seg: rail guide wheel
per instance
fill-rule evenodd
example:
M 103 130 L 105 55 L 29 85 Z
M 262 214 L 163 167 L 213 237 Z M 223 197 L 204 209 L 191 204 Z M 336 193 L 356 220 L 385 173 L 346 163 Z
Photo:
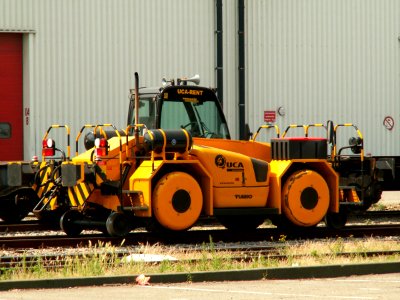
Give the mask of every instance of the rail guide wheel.
M 348 217 L 347 212 L 343 211 L 339 211 L 339 213 L 327 213 L 324 220 L 327 227 L 333 229 L 342 229 L 346 225 Z
M 197 181 L 190 175 L 184 172 L 172 172 L 163 176 L 157 183 L 154 189 L 152 202 L 153 212 L 157 221 L 166 229 L 177 231 L 181 231 L 189 229 L 198 219 L 202 210 L 203 202 L 202 191 Z
M 125 236 L 130 232 L 132 227 L 130 223 L 129 219 L 125 214 L 117 212 L 112 212 L 108 218 L 107 217 L 106 225 L 107 233 L 111 236 Z
M 63 231 L 69 236 L 75 236 L 79 235 L 82 231 L 83 229 L 81 225 L 76 223 L 78 222 L 76 221 L 82 220 L 83 216 L 82 215 L 79 211 L 75 210 L 67 210 L 62 216 L 60 220 L 60 226 Z
M 285 182 L 282 191 L 282 209 L 283 213 L 288 220 L 295 225 L 303 227 L 309 227 L 317 225 L 325 216 L 328 210 L 330 199 L 328 186 L 324 178 L 318 173 L 312 170 L 299 170 L 290 175 Z
M 21 191 L 16 191 L 6 197 L 0 197 L 0 200 L 2 204 L 2 207 L 0 211 L 0 218 L 7 223 L 18 223 L 28 215 L 30 210 L 31 210 L 30 205 L 32 201 L 31 196 L 29 192 Z
M 259 226 L 263 224 L 266 218 L 265 216 L 261 215 L 251 215 L 247 216 L 239 215 L 232 215 L 227 216 L 217 216 L 217 219 L 223 226 L 229 230 L 234 231 L 240 232 L 245 231 L 252 231 L 256 230 Z

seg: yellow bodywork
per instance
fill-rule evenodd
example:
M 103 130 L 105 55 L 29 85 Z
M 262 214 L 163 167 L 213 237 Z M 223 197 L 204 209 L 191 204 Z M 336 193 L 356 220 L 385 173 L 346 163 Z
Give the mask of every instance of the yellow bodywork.
M 130 178 L 129 183 L 129 189 L 133 192 L 138 191 L 132 195 L 134 207 L 138 207 L 143 209 L 135 211 L 135 215 L 143 217 L 148 217 L 152 216 L 152 190 L 155 184 L 153 181 L 158 172 L 162 172 L 163 168 L 183 170 L 192 175 L 199 182 L 203 195 L 203 212 L 207 215 L 213 215 L 213 208 L 242 207 L 262 207 L 266 206 L 269 187 L 268 184 L 268 165 L 265 163 L 266 172 L 264 181 L 257 181 L 255 176 L 251 159 L 247 156 L 242 154 L 220 149 L 203 146 L 194 145 L 188 158 L 184 160 L 144 160 Z M 222 164 L 218 165 L 216 161 L 219 157 L 223 158 Z M 177 190 L 181 187 L 178 185 L 170 187 Z
M 133 195 L 137 195 L 132 199 L 134 207 L 142 208 L 135 212 L 136 215 L 142 217 L 150 217 L 152 214 L 151 208 L 152 192 L 152 185 L 151 181 L 156 172 L 155 171 L 160 169 L 160 166 L 163 164 L 163 160 L 153 161 L 147 161 L 142 162 L 141 164 L 130 178 L 129 181 L 129 189 L 134 192 L 138 192 Z
M 257 181 L 252 162 L 250 157 L 243 154 L 221 149 L 195 145 L 191 152 L 191 156 L 196 158 L 208 171 L 213 177 L 213 206 L 217 208 L 232 207 L 262 207 L 266 206 L 269 187 L 268 182 L 269 171 L 268 164 L 265 162 L 265 168 L 266 175 L 264 181 Z
M 253 141 L 232 140 L 216 139 L 194 138 L 194 144 L 199 145 L 206 146 L 229 151 L 242 154 L 251 157 L 259 159 L 267 162 L 271 162 L 271 147 L 270 143 L 268 143 Z
M 328 212 L 339 212 L 338 176 L 326 159 L 307 159 L 275 160 L 271 159 L 271 144 L 253 141 L 242 141 L 194 138 L 192 147 L 184 153 L 160 153 L 137 151 L 143 148 L 143 136 L 137 144 L 134 137 L 115 137 L 108 140 L 109 148 L 107 156 L 95 160 L 91 149 L 72 159 L 72 164 L 81 166 L 78 173 L 86 169 L 94 169 L 96 175 L 94 184 L 85 182 L 83 173 L 78 175 L 76 185 L 69 188 L 69 197 L 72 206 L 83 207 L 85 203 L 94 203 L 113 211 L 117 211 L 121 208 L 131 210 L 134 216 L 148 218 L 154 216 L 165 227 L 174 230 L 184 230 L 196 221 L 199 213 L 209 216 L 214 215 L 214 208 L 222 209 L 237 208 L 273 208 L 281 214 L 285 214 L 294 224 L 301 226 L 312 226 Z M 314 208 L 307 210 L 299 199 L 304 190 L 315 190 L 318 197 Z M 119 182 L 123 173 L 126 179 L 117 194 L 103 194 L 99 187 L 110 182 Z M 190 208 L 185 207 L 185 195 L 189 195 Z M 178 212 L 171 208 L 175 205 L 178 207 Z M 179 212 L 180 206 L 186 209 Z M 139 152 L 143 155 L 137 158 Z M 314 181 L 319 183 L 317 188 Z
M 329 189 L 329 212 L 339 212 L 339 192 L 338 188 L 339 184 L 339 176 L 332 168 L 330 164 L 325 160 L 319 159 L 309 159 L 305 160 L 301 159 L 295 159 L 293 160 L 273 160 L 270 164 L 271 168 L 270 189 L 270 193 L 268 197 L 268 207 L 278 208 L 280 214 L 282 211 L 282 191 L 284 183 L 283 180 L 288 171 L 291 166 L 296 165 L 304 169 L 311 169 L 316 171 L 324 177 Z M 303 188 L 303 189 L 307 187 L 307 183 Z
M 84 178 L 83 172 L 85 168 L 95 168 L 95 184 L 99 186 L 106 181 L 119 181 L 124 164 L 134 164 L 134 161 L 131 161 L 129 156 L 132 156 L 132 152 L 134 148 L 134 138 L 130 136 L 128 139 L 128 145 L 125 138 L 114 137 L 108 140 L 109 150 L 107 157 L 101 161 L 95 161 L 93 153 L 93 149 L 88 150 L 73 158 L 72 163 L 73 164 L 81 167 L 79 169 L 82 175 L 76 182 L 75 187 L 69 187 L 68 193 L 71 206 L 82 207 L 87 202 L 98 204 L 108 209 L 116 211 L 121 204 L 120 198 L 116 195 L 103 195 L 99 189 L 95 189 L 94 184 L 83 183 L 85 176 Z M 127 182 L 123 188 L 128 188 L 128 184 Z

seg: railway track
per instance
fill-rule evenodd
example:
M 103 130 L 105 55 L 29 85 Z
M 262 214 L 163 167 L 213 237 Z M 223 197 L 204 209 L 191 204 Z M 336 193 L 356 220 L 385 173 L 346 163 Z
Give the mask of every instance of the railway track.
M 0 236 L 2 232 L 3 233 L 22 232 L 45 231 L 59 231 L 60 229 L 59 224 L 55 223 L 43 223 L 36 220 L 25 220 L 17 224 L 10 224 L 0 221 Z M 355 221 L 366 221 L 364 220 L 374 221 L 387 220 L 395 222 L 400 222 L 400 211 L 368 211 L 364 212 L 361 212 L 357 214 L 353 214 L 349 216 L 349 222 Z M 211 218 L 199 220 L 199 225 L 202 226 L 206 225 L 207 226 L 211 225 L 212 226 L 218 224 L 217 221 Z
M 185 232 L 164 232 L 160 233 L 134 232 L 123 238 L 117 237 L 109 237 L 102 234 L 83 234 L 77 237 L 68 237 L 62 234 L 57 235 L 13 236 L 0 236 L 0 246 L 4 249 L 37 249 L 49 247 L 71 247 L 92 245 L 100 243 L 106 243 L 117 246 L 123 245 L 128 246 L 134 246 L 142 244 L 156 244 L 158 243 L 166 245 L 177 244 L 197 244 L 208 243 L 211 239 L 215 242 L 270 241 L 302 239 L 328 238 L 343 237 L 359 237 L 400 236 L 400 224 L 394 225 L 372 225 L 348 226 L 343 229 L 339 230 L 328 229 L 324 227 L 308 228 L 302 228 L 298 230 L 282 230 L 275 228 L 263 228 L 248 232 L 234 232 L 224 229 L 212 229 L 192 230 Z
M 154 255 L 148 255 L 141 253 L 140 247 L 134 247 L 126 250 L 126 248 L 112 251 L 99 251 L 96 253 L 72 253 L 60 252 L 31 255 L 5 256 L 0 257 L 0 270 L 3 272 L 10 270 L 35 268 L 39 263 L 42 268 L 55 270 L 63 268 L 67 262 L 75 261 L 76 262 L 89 260 L 92 258 L 97 260 L 100 255 L 104 262 L 111 265 L 115 265 L 117 258 L 118 264 L 124 264 L 130 261 L 127 258 L 131 257 L 132 253 L 136 254 L 136 262 L 140 263 L 153 265 L 162 263 L 164 259 L 172 263 L 195 264 L 200 262 L 204 264 L 204 259 L 211 261 L 213 257 L 205 258 L 197 258 L 171 259 L 170 257 L 162 256 L 154 259 Z M 231 261 L 246 262 L 252 262 L 261 259 L 265 259 L 277 261 L 285 261 L 289 259 L 299 259 L 310 256 L 310 253 L 292 255 L 281 254 L 286 246 L 281 244 L 276 243 L 272 246 L 265 244 L 256 246 L 232 244 L 213 247 L 213 251 L 224 251 L 229 252 L 229 257 L 224 258 Z M 362 257 L 366 258 L 380 256 L 379 257 L 400 255 L 400 250 L 380 250 L 376 251 L 339 252 L 331 253 L 318 253 L 320 259 L 334 255 L 336 258 L 343 257 Z M 204 247 L 200 248 L 190 248 L 190 253 L 200 252 L 206 250 Z
M 9 224 L 1 222 L 0 225 L 0 235 L 1 233 L 24 232 L 45 231 L 59 231 L 60 227 L 56 224 L 47 223 L 43 223 L 36 221 L 30 220 L 28 221 L 22 221 L 21 223 L 15 224 Z

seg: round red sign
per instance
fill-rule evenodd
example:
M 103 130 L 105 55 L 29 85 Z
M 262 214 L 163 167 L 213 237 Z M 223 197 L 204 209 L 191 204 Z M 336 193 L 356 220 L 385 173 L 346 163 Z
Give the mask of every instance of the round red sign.
M 383 124 L 386 128 L 386 129 L 391 130 L 394 128 L 394 119 L 390 116 L 386 116 L 384 119 Z

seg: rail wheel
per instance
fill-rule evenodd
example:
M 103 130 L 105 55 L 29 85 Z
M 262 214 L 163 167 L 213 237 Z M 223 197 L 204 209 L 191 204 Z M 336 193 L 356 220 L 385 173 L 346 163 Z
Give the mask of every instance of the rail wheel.
M 328 228 L 337 229 L 342 229 L 345 225 L 347 222 L 347 212 L 341 211 L 338 212 L 340 213 L 327 213 L 324 220 L 326 225 Z
M 126 236 L 131 230 L 131 225 L 128 218 L 125 214 L 117 212 L 112 212 L 108 218 L 107 217 L 106 226 L 107 231 L 110 236 Z
M 366 188 L 363 201 L 364 201 L 363 208 L 364 210 L 368 210 L 372 205 L 378 202 L 381 198 L 382 192 L 382 188 L 380 184 L 376 182 L 373 182 Z
M 157 221 L 165 228 L 176 231 L 187 230 L 198 220 L 202 209 L 203 200 L 201 188 L 195 179 L 189 174 L 182 172 L 173 172 L 165 175 L 158 181 L 154 189 L 152 202 L 154 215 Z
M 2 211 L 0 214 L 0 218 L 7 223 L 18 223 L 28 215 L 29 211 L 22 208 L 17 205 L 8 199 L 5 200 L 7 201 L 1 201 L 2 203 Z
M 62 216 L 60 220 L 60 226 L 63 231 L 69 236 L 75 236 L 79 235 L 82 231 L 83 230 L 82 226 L 76 223 L 76 221 L 80 221 L 83 217 L 81 213 L 79 211 L 75 210 L 67 210 Z
M 303 227 L 310 227 L 319 223 L 326 215 L 329 205 L 330 198 L 328 185 L 322 176 L 317 172 L 310 170 L 299 170 L 290 175 L 285 182 L 282 191 L 282 210 L 287 219 L 295 225 Z
M 32 203 L 34 203 L 34 197 L 31 197 L 31 193 L 27 191 L 16 191 L 9 195 L 10 196 L 0 198 L 1 199 L 2 207 L 0 213 L 0 218 L 4 220 L 7 223 L 18 223 L 27 216 L 32 209 Z
M 260 225 L 264 223 L 265 219 L 265 216 L 255 215 L 250 215 L 248 216 L 218 216 L 217 218 L 220 223 L 226 228 L 232 231 L 249 231 L 256 230 Z

